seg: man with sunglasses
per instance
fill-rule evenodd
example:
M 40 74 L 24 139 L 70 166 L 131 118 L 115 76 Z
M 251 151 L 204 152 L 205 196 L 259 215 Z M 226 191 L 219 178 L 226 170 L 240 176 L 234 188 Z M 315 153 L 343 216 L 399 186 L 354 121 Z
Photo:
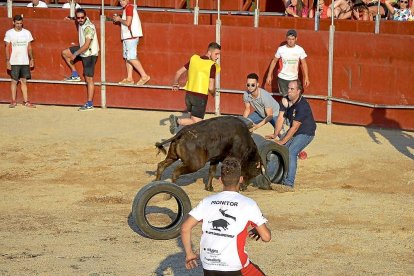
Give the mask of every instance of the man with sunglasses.
M 78 26 L 79 38 L 79 46 L 73 46 L 63 50 L 61 55 L 71 70 L 72 71 L 71 75 L 64 80 L 71 82 L 80 82 L 80 77 L 74 64 L 77 59 L 81 59 L 83 65 L 85 78 L 87 85 L 87 101 L 83 106 L 79 108 L 79 111 L 93 110 L 94 82 L 93 78 L 94 74 L 95 66 L 98 57 L 99 49 L 99 43 L 95 26 L 86 15 L 86 11 L 83 9 L 77 9 L 75 13 L 75 19 Z
M 253 122 L 253 127 L 249 130 L 253 131 L 263 126 L 269 122 L 270 122 L 274 128 L 279 114 L 279 105 L 272 95 L 263 89 L 259 87 L 259 76 L 255 73 L 250 73 L 247 77 L 247 91 L 245 91 L 243 97 L 243 101 L 245 105 L 245 109 L 243 113 L 243 117 L 248 119 Z M 254 107 L 254 112 L 251 113 L 251 107 Z

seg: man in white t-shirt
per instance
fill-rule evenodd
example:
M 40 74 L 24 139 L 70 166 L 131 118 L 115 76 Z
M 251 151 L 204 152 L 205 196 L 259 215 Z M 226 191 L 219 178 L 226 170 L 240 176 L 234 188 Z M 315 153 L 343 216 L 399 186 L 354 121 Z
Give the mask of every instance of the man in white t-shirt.
M 67 0 L 67 3 L 63 4 L 62 8 L 65 9 L 70 9 L 71 1 L 72 0 Z M 74 6 L 75 10 L 78 9 L 82 8 L 81 7 L 76 1 L 77 0 L 73 0 L 74 2 Z
M 16 98 L 18 81 L 20 81 L 23 98 L 23 106 L 34 108 L 35 106 L 28 101 L 27 87 L 26 80 L 31 78 L 30 67 L 34 68 L 34 62 L 33 53 L 31 45 L 31 41 L 34 41 L 30 31 L 23 28 L 23 18 L 20 14 L 13 17 L 13 23 L 14 27 L 6 32 L 4 39 L 6 46 L 5 51 L 7 71 L 9 69 L 11 76 L 11 88 L 12 100 L 9 107 L 14 109 L 17 105 Z
M 260 238 L 266 242 L 271 241 L 271 233 L 265 224 L 267 221 L 263 216 L 256 202 L 248 197 L 239 194 L 240 185 L 243 181 L 241 174 L 241 169 L 240 162 L 234 158 L 227 158 L 222 165 L 220 181 L 223 185 L 223 192 L 208 197 L 204 199 L 190 212 L 188 217 L 181 227 L 181 236 L 186 256 L 185 265 L 188 270 L 196 267 L 198 256 L 192 251 L 191 233 L 193 228 L 202 220 L 202 233 L 200 244 L 200 257 L 203 267 L 204 275 L 219 275 L 223 276 L 238 275 L 265 275 L 260 269 L 250 261 L 245 249 L 246 239 L 249 233 L 251 238 L 258 240 Z M 254 228 L 248 232 L 249 226 Z
M 32 0 L 32 2 L 27 5 L 27 7 L 42 8 L 48 8 L 47 4 L 45 2 L 38 0 Z
M 276 53 L 270 65 L 266 81 L 267 85 L 271 85 L 273 74 L 274 69 L 281 58 L 280 68 L 278 74 L 278 83 L 279 91 L 283 96 L 287 96 L 288 88 L 290 81 L 298 79 L 298 75 L 299 63 L 300 63 L 302 67 L 303 79 L 303 86 L 308 87 L 310 83 L 308 73 L 308 69 L 306 61 L 307 54 L 305 52 L 303 48 L 296 44 L 297 38 L 297 32 L 294 30 L 288 30 L 286 37 L 286 44 L 278 48 Z

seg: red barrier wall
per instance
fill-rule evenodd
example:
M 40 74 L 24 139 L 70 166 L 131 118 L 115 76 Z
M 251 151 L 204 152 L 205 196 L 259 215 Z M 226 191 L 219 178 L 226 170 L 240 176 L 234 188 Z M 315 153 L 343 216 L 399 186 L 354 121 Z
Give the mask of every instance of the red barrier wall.
M 335 37 L 333 96 L 335 97 L 377 104 L 414 105 L 414 57 L 410 54 L 414 39 L 413 35 L 377 35 L 358 32 L 349 32 L 337 31 Z M 295 26 L 299 31 L 298 43 L 307 51 L 311 85 L 304 93 L 315 95 L 327 96 L 328 46 L 328 31 L 313 32 L 310 27 L 313 21 L 288 18 L 275 18 L 273 23 L 285 28 L 262 28 L 242 27 L 251 17 L 228 16 L 221 19 L 228 20 L 221 29 L 222 59 L 221 87 L 227 89 L 244 90 L 246 74 L 256 71 L 262 79 L 266 76 L 269 63 L 277 48 L 285 38 L 286 29 Z M 196 26 L 185 24 L 187 20 L 192 22 L 192 15 L 169 14 L 165 23 L 147 23 L 149 18 L 155 19 L 160 13 L 142 13 L 144 35 L 138 48 L 139 56 L 146 70 L 151 76 L 151 85 L 170 85 L 175 71 L 185 63 L 193 53 L 204 54 L 208 43 L 215 40 L 214 16 L 204 16 L 204 25 Z M 73 21 L 62 20 L 69 12 L 59 9 L 49 9 L 37 10 L 20 8 L 14 11 L 25 13 L 25 27 L 31 31 L 35 39 L 33 45 L 36 58 L 36 67 L 32 73 L 32 79 L 61 80 L 70 73 L 60 55 L 61 50 L 77 42 L 77 32 Z M 112 107 L 124 107 L 150 109 L 175 110 L 184 110 L 183 92 L 173 92 L 168 89 L 157 89 L 107 86 L 107 106 Z M 360 107 L 333 102 L 333 122 L 351 124 L 386 126 L 414 130 L 414 110 L 385 110 Z M 34 103 L 81 105 L 86 99 L 86 88 L 82 85 L 41 84 L 29 83 L 29 96 Z M 106 21 L 106 78 L 108 82 L 117 82 L 125 77 L 126 71 L 122 56 L 119 27 Z M 241 114 L 243 107 L 240 94 L 221 93 L 221 109 L 223 113 Z M 326 121 L 326 101 L 310 100 L 315 117 L 320 121 Z M 10 102 L 9 82 L 0 82 L 0 102 Z M 12 27 L 11 20 L 4 17 L 6 9 L 0 9 L 0 34 Z M 99 11 L 87 10 L 88 14 L 99 30 Z M 8 78 L 4 62 L 0 62 L 0 78 Z M 100 87 L 96 86 L 95 104 L 100 105 Z M 96 67 L 95 81 L 100 81 L 100 59 Z M 214 111 L 214 100 L 210 98 L 208 112 Z M 275 82 L 271 87 L 264 87 L 268 90 L 277 91 Z M 4 60 L 4 49 L 0 53 L 0 60 Z M 82 66 L 79 62 L 76 67 L 82 72 Z M 139 76 L 135 73 L 134 78 L 138 80 Z M 353 29 L 353 21 L 348 28 Z M 108 15 L 114 12 L 108 10 Z

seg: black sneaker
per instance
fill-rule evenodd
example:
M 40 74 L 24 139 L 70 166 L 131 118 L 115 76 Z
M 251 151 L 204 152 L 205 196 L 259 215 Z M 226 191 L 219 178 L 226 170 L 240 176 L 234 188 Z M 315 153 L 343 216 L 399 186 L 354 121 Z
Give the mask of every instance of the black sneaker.
M 172 114 L 169 116 L 170 126 L 170 133 L 174 135 L 175 134 L 178 127 L 178 120 L 177 116 L 176 116 Z

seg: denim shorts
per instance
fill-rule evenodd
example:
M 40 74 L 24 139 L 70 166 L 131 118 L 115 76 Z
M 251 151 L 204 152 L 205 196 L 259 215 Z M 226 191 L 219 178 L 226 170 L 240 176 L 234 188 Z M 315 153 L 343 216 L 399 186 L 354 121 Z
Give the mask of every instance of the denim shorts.
M 123 58 L 127 60 L 133 60 L 137 59 L 137 47 L 139 40 L 139 38 L 136 38 L 132 39 L 127 39 L 123 40 Z

